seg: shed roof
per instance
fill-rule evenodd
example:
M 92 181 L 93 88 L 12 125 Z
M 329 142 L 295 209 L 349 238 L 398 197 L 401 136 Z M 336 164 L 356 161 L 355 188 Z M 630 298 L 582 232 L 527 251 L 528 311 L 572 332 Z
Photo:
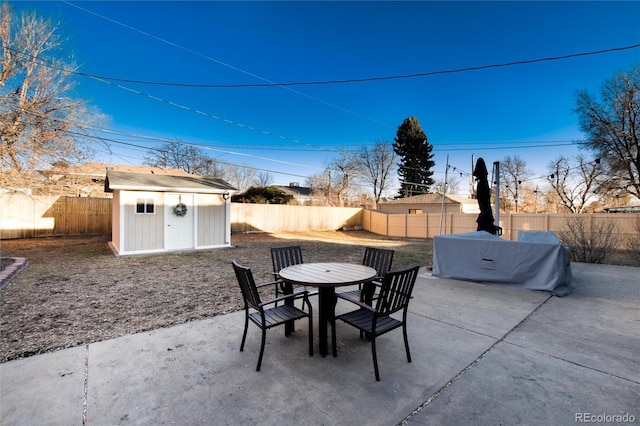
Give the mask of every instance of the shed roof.
M 179 176 L 163 175 L 123 172 L 108 170 L 105 182 L 105 192 L 112 192 L 118 190 L 169 192 L 212 193 L 217 194 L 230 193 L 237 192 L 237 189 L 224 180 L 193 175 L 185 176 Z

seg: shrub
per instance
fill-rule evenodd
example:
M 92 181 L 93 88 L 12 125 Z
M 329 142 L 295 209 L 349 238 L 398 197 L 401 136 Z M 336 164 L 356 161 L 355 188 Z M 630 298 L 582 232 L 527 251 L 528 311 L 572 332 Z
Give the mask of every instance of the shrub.
M 246 192 L 232 196 L 231 201 L 234 202 L 264 204 L 290 204 L 294 199 L 294 197 L 273 186 L 269 186 L 267 187 L 251 187 Z
M 621 240 L 620 235 L 614 232 L 616 230 L 615 223 L 611 221 L 601 222 L 596 223 L 593 227 L 589 227 L 584 216 L 573 216 L 567 218 L 564 228 L 558 232 L 559 239 L 564 245 L 569 246 L 571 255 L 571 260 L 576 262 L 595 263 L 600 263 L 620 244 Z

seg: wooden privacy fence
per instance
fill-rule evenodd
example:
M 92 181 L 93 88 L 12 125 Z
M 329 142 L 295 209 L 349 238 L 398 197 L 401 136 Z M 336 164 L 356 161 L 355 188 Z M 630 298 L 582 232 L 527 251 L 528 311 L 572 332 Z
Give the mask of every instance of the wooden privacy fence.
M 441 217 L 440 213 L 414 214 L 387 214 L 368 210 L 363 212 L 363 229 L 370 232 L 391 237 L 412 238 L 432 238 L 439 235 L 454 234 L 477 231 L 476 214 L 456 213 L 446 213 Z M 614 232 L 622 237 L 620 249 L 624 247 L 624 243 L 628 238 L 637 236 L 636 222 L 640 219 L 640 215 L 625 213 L 567 214 L 512 214 L 500 213 L 500 222 L 504 239 L 517 241 L 518 231 L 552 231 L 557 233 L 565 228 L 567 219 L 580 217 L 585 220 L 585 227 L 589 232 L 594 229 L 600 224 L 613 221 L 615 227 Z
M 414 214 L 388 214 L 356 208 L 231 203 L 231 233 L 248 232 L 300 232 L 312 230 L 325 231 L 361 227 L 370 232 L 391 237 L 410 238 L 430 238 L 442 234 L 453 234 L 476 231 L 476 214 L 446 213 L 441 218 L 440 213 Z M 82 198 L 51 196 L 30 196 L 18 194 L 0 194 L 0 239 L 58 236 L 85 235 L 100 235 L 111 234 L 112 200 L 107 198 Z M 635 226 L 640 214 L 611 213 L 574 215 L 560 214 L 512 214 L 500 213 L 500 225 L 503 229 L 503 238 L 516 241 L 518 232 L 522 230 L 560 231 L 564 228 L 568 217 L 584 217 L 589 229 L 594 229 L 599 223 L 610 221 L 615 222 L 615 232 L 626 238 L 639 235 Z
M 0 239 L 57 236 L 86 235 L 111 234 L 111 199 L 103 198 L 88 198 L 53 196 L 31 196 L 19 194 L 0 194 Z
M 361 226 L 363 209 L 359 208 L 283 205 L 231 203 L 231 233 L 238 232 L 263 231 L 268 232 L 286 231 L 291 232 L 300 232 L 312 230 L 319 231 L 331 231 L 339 229 Z
M 31 196 L 19 194 L 0 194 L 0 238 L 4 239 L 80 235 L 100 235 L 111 234 L 112 220 L 112 198 L 100 198 L 48 196 Z M 315 207 L 300 206 L 253 204 L 231 203 L 231 232 L 249 232 L 256 231 L 271 232 L 284 231 L 297 232 L 311 230 L 319 230 L 323 231 L 360 226 L 362 222 L 362 208 Z

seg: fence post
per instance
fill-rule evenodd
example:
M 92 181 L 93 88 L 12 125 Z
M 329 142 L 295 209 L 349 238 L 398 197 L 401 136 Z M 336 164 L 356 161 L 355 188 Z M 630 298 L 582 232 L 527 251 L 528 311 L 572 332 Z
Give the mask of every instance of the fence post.
M 385 215 L 385 232 L 386 232 L 385 236 L 389 237 L 389 215 Z

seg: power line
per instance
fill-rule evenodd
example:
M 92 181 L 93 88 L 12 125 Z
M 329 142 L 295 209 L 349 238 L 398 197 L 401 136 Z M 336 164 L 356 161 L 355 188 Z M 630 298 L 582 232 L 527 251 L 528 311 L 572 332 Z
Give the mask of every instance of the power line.
M 113 134 L 118 136 L 137 139 L 145 141 L 164 143 L 176 142 L 182 145 L 189 146 L 208 151 L 213 151 L 225 154 L 240 156 L 265 161 L 280 163 L 286 165 L 314 169 L 319 169 L 318 167 L 275 159 L 236 151 L 232 151 L 189 142 L 152 136 L 123 132 L 109 129 L 92 127 L 86 127 L 85 130 L 92 130 L 97 132 Z M 160 148 L 147 146 L 115 139 L 70 131 L 65 131 L 67 133 L 82 137 L 104 141 L 145 151 L 162 151 Z M 571 145 L 570 141 L 534 141 L 536 147 L 545 147 L 563 145 Z M 517 149 L 530 148 L 533 146 L 524 146 L 516 145 L 505 147 L 487 147 L 482 149 Z M 298 177 L 306 177 L 303 176 L 251 166 L 256 169 L 273 173 Z M 470 173 L 462 169 L 450 165 L 454 171 L 461 175 L 470 176 Z M 221 164 L 227 164 L 235 166 L 247 167 L 236 163 L 222 162 L 216 158 Z M 314 150 L 309 149 L 309 152 L 328 151 L 337 152 L 334 150 L 322 149 Z M 29 113 L 40 116 L 44 116 L 42 113 L 28 110 Z M 457 150 L 467 150 L 471 151 L 479 149 L 478 148 L 461 148 Z M 527 179 L 528 180 L 544 179 L 546 176 Z M 256 147 L 254 148 L 243 148 L 248 149 L 265 150 L 265 148 Z M 434 151 L 449 151 L 452 149 L 442 149 L 438 150 L 434 148 Z M 433 173 L 445 173 L 436 170 Z M 492 143 L 490 142 L 475 142 L 478 143 Z M 216 145 L 220 147 L 225 147 L 225 145 Z M 15 109 L 19 108 L 9 105 Z
M 438 149 L 434 146 L 433 151 L 448 151 L 471 151 L 480 149 L 484 150 L 513 149 L 523 149 L 534 148 L 549 147 L 566 146 L 579 145 L 584 143 L 582 142 L 574 142 L 566 141 L 568 142 L 548 143 L 544 143 L 533 145 L 528 145 L 524 146 L 520 144 L 516 145 L 508 146 L 496 146 L 486 147 L 484 146 L 480 147 L 476 146 L 474 147 L 454 148 Z
M 593 51 L 576 53 L 558 56 L 554 56 L 525 60 L 515 61 L 503 63 L 474 66 L 452 69 L 418 73 L 384 76 L 360 78 L 314 81 L 282 82 L 278 83 L 269 81 L 262 83 L 217 84 L 180 83 L 138 80 L 113 77 L 97 76 L 92 74 L 77 72 L 76 74 L 86 77 L 129 83 L 149 85 L 170 86 L 196 88 L 224 88 L 285 87 L 307 85 L 322 85 L 345 84 L 417 78 L 438 75 L 458 73 L 488 69 L 530 64 L 544 62 L 561 60 L 621 51 L 638 48 L 640 44 L 624 46 Z M 264 80 L 266 80 L 252 74 L 248 74 Z
M 122 136 L 155 142 L 165 143 L 174 142 L 204 150 L 245 157 L 265 161 L 280 163 L 285 165 L 315 169 L 319 169 L 318 167 L 296 163 L 260 156 L 240 152 L 221 149 L 199 144 L 145 135 L 135 134 L 117 131 L 101 128 L 88 127 L 84 130 L 90 130 Z M 66 133 L 84 137 L 90 139 L 94 139 L 129 147 L 147 151 L 163 151 L 157 147 L 151 147 L 104 137 L 70 131 L 65 131 Z M 576 144 L 569 141 L 533 141 L 538 145 L 531 145 L 525 146 L 519 145 L 495 147 L 484 147 L 481 149 L 520 149 L 572 145 Z M 250 166 L 258 170 L 284 175 L 299 177 L 306 177 L 304 176 Z M 471 147 L 469 148 L 447 149 L 434 149 L 434 151 L 473 151 L 478 149 L 478 147 Z M 456 167 L 450 166 L 463 177 L 463 175 L 470 176 L 470 173 Z M 240 165 L 236 163 L 224 162 L 217 159 L 215 160 L 221 163 L 241 167 L 248 167 L 245 165 Z M 531 180 L 546 179 L 547 175 L 538 177 L 533 177 L 525 180 Z M 44 116 L 40 112 L 30 111 L 26 111 L 35 115 Z M 334 151 L 336 150 L 321 149 L 315 150 L 306 150 L 309 151 Z M 445 173 L 438 171 L 434 171 L 434 173 Z M 492 143 L 490 142 L 475 142 L 478 143 Z M 266 149 L 257 147 L 255 149 Z M 110 149 L 109 153 L 114 153 Z M 584 142 L 576 142 L 580 144 Z
M 220 116 L 178 103 L 166 99 L 161 97 L 149 94 L 109 81 L 95 77 L 91 77 L 104 83 L 112 85 L 118 88 L 147 98 L 156 101 L 164 103 L 168 105 L 198 114 L 210 118 L 265 135 L 275 137 L 279 139 L 289 141 L 308 146 L 317 148 L 320 150 L 324 150 L 323 148 L 298 139 L 285 136 L 266 130 L 262 129 Z
M 88 74 L 84 74 L 84 76 L 115 87 L 122 90 L 145 97 L 152 100 L 156 101 L 210 118 L 217 120 L 265 135 L 275 137 L 282 140 L 289 141 L 308 146 L 318 148 L 319 150 L 332 151 L 298 139 L 285 136 L 266 130 L 258 128 L 247 124 L 210 113 L 179 103 L 157 96 L 153 95 L 116 83 L 116 82 L 103 79 L 97 76 L 92 76 Z M 10 47 L 7 47 L 7 49 L 38 61 L 44 66 L 53 69 L 71 74 L 82 75 L 82 73 L 69 69 L 58 68 L 50 62 Z
M 292 166 L 307 168 L 313 168 L 318 169 L 317 167 L 281 160 L 260 156 L 234 151 L 220 149 L 198 144 L 175 140 L 171 140 L 141 135 L 133 135 L 122 132 L 116 132 L 105 129 L 92 129 L 100 132 L 118 134 L 121 136 L 136 137 L 145 140 L 149 140 L 166 143 L 175 142 L 187 146 L 208 151 L 213 151 L 225 154 L 240 156 Z M 119 144 L 150 150 L 162 151 L 162 149 L 155 147 L 148 147 L 136 144 L 120 141 L 113 139 L 103 138 L 99 137 L 99 139 Z
M 62 70 L 79 76 L 96 79 L 117 82 L 148 85 L 194 88 L 236 88 L 281 87 L 285 88 L 298 85 L 321 85 L 346 84 L 426 77 L 437 75 L 450 74 L 521 65 L 561 60 L 621 51 L 633 49 L 640 47 L 640 43 L 631 45 L 578 53 L 493 64 L 417 73 L 371 77 L 346 79 L 288 82 L 274 82 L 250 73 L 247 74 L 266 81 L 265 83 L 246 83 L 224 84 L 190 83 L 153 81 L 104 76 L 76 71 Z M 35 59 L 39 59 L 29 54 L 7 46 L 7 49 Z M 332 106 L 337 106 L 298 92 L 294 92 Z M 233 69 L 247 73 L 242 70 L 214 60 Z M 167 42 L 172 45 L 191 51 L 180 46 Z M 162 41 L 167 41 L 150 35 L 152 37 Z M 343 108 L 337 107 L 345 111 L 354 113 Z M 50 63 L 48 67 L 55 68 Z M 143 34 L 149 34 L 139 31 Z
M 225 150 L 197 144 L 180 141 L 172 141 L 168 139 L 154 137 L 143 135 L 138 135 L 121 132 L 112 131 L 108 129 L 89 127 L 78 127 L 84 130 L 91 130 L 106 133 L 110 133 L 122 136 L 167 143 L 174 142 L 187 146 L 192 146 L 196 148 L 226 154 L 240 156 L 265 161 L 273 162 L 289 166 L 293 166 L 321 170 L 320 168 L 312 166 L 271 158 L 255 155 L 234 151 Z M 147 150 L 163 151 L 155 147 L 150 147 L 103 137 L 76 132 L 68 130 L 64 130 L 65 133 L 76 136 L 81 136 L 90 139 L 94 139 Z M 26 110 L 24 111 L 36 116 L 44 117 L 45 115 L 38 111 Z M 9 107 L 17 110 L 22 108 L 15 107 L 9 104 Z M 275 172 L 281 174 L 287 174 L 289 173 Z
M 76 5 L 67 1 L 62 0 L 63 3 L 118 25 L 156 40 L 205 59 L 257 79 L 265 82 L 264 84 L 269 85 L 278 86 L 293 93 L 334 108 L 338 109 L 342 111 L 382 125 L 386 127 L 393 128 L 393 126 L 375 119 L 363 115 L 342 107 L 293 89 L 284 85 L 279 85 L 268 79 L 235 66 L 229 64 L 207 55 L 201 53 L 191 49 L 149 33 L 145 32 L 134 27 L 123 23 Z
M 64 132 L 71 134 L 99 140 L 106 142 L 114 143 L 127 146 L 144 149 L 147 151 L 154 151 L 165 152 L 161 148 L 153 147 L 150 148 L 145 146 L 117 140 L 100 136 L 88 135 L 67 130 Z M 267 169 L 246 165 L 236 164 L 238 163 L 227 162 L 216 159 L 215 161 L 220 164 L 246 168 L 247 167 L 266 172 L 297 177 L 305 178 L 308 176 L 304 176 L 280 171 L 275 171 Z M 177 141 L 180 143 L 187 145 L 193 145 L 191 144 Z M 227 152 L 231 154 L 243 155 L 231 152 Z M 204 149 L 208 148 L 195 145 Z M 109 149 L 109 153 L 113 154 L 113 152 Z M 270 160 L 274 162 L 278 160 Z
M 279 139 L 305 145 L 323 151 L 331 152 L 336 151 L 301 141 L 301 140 L 280 135 L 267 130 L 263 130 L 246 124 L 209 113 L 153 95 L 149 94 L 115 83 L 118 79 L 111 81 L 107 78 L 100 77 L 95 75 L 68 70 L 63 71 L 94 79 L 101 82 L 111 85 L 120 89 L 146 97 L 153 100 L 158 101 L 217 120 L 263 134 L 279 138 Z M 577 56 L 591 55 L 600 53 L 633 48 L 640 46 L 640 44 L 630 46 L 607 49 L 598 51 L 538 59 L 494 65 L 489 65 L 478 67 L 422 74 L 414 74 L 414 76 L 439 73 L 458 72 L 465 70 L 478 69 L 536 62 L 547 60 L 554 60 Z M 570 142 L 560 141 L 555 144 L 548 144 L 530 145 L 523 147 L 521 142 L 516 146 L 482 147 L 487 150 L 525 148 L 535 148 L 555 146 L 564 146 L 573 145 L 576 143 Z M 9 47 L 6 47 L 12 51 L 30 57 L 39 61 L 50 68 L 58 69 L 49 62 Z M 434 151 L 467 151 L 478 149 L 473 147 L 438 149 L 434 147 Z M 384 76 L 379 79 L 385 79 Z

